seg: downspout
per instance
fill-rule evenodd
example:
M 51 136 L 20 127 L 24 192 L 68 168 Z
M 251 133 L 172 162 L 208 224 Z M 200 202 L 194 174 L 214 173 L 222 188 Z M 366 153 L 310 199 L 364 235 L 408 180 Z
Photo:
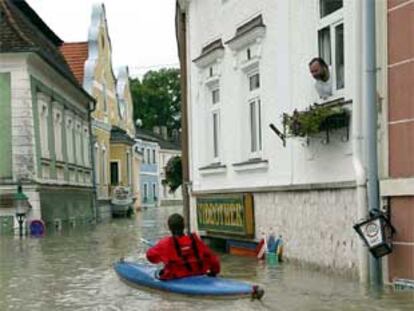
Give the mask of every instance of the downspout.
M 364 102 L 367 107 L 367 136 L 368 186 L 368 195 L 369 211 L 371 215 L 379 212 L 379 195 L 378 172 L 377 130 L 377 104 L 376 97 L 377 93 L 376 78 L 376 22 L 375 0 L 364 0 L 363 3 L 363 12 L 364 16 L 363 25 L 363 39 L 365 43 L 364 56 Z M 382 283 L 381 259 L 377 259 L 371 255 L 369 263 L 370 265 L 370 283 L 374 286 L 380 286 Z
M 362 146 L 363 140 L 363 127 L 362 118 L 364 111 L 363 112 L 362 89 L 362 61 L 360 55 L 362 55 L 362 35 L 360 30 L 362 29 L 362 1 L 356 1 L 355 16 L 356 23 L 355 24 L 353 36 L 355 37 L 355 55 L 355 78 L 354 82 L 355 86 L 355 101 L 352 107 L 352 134 L 353 166 L 354 166 L 356 186 L 357 212 L 357 219 L 364 219 L 368 214 L 366 179 L 366 174 L 364 166 Z M 368 283 L 369 276 L 368 255 L 368 251 L 362 240 L 358 240 L 358 271 L 360 282 L 364 284 Z
M 176 5 L 176 34 L 179 60 L 180 62 L 180 74 L 181 96 L 181 129 L 182 133 L 181 137 L 182 155 L 181 157 L 182 161 L 182 179 L 183 210 L 187 231 L 191 232 L 191 223 L 190 202 L 189 191 L 190 187 L 189 168 L 189 144 L 188 121 L 188 101 L 187 92 L 188 88 L 187 81 L 187 34 L 187 23 L 186 6 L 188 5 L 187 1 L 183 1 L 177 0 Z
M 94 151 L 95 139 L 92 130 L 92 113 L 95 111 L 96 107 L 96 101 L 94 101 L 89 105 L 88 112 L 89 136 L 90 140 L 90 161 L 92 169 L 92 185 L 93 189 L 92 191 L 93 193 L 92 204 L 95 216 L 95 222 L 98 222 L 97 203 L 97 188 L 96 183 L 95 160 Z

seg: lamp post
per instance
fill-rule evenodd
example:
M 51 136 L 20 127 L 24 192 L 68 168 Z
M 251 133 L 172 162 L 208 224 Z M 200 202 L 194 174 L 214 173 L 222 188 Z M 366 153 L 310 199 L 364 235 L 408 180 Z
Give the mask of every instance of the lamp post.
M 23 185 L 19 184 L 18 183 L 17 192 L 15 195 L 15 198 L 16 215 L 18 221 L 19 227 L 19 235 L 21 239 L 23 235 L 23 222 L 29 207 L 28 197 L 23 193 L 22 186 Z

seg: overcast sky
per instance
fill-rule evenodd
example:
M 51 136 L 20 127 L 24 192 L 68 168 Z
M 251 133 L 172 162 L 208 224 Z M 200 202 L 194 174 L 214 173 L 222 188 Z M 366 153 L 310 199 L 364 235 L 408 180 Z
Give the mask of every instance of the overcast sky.
M 157 69 L 162 66 L 171 67 L 178 67 L 178 61 L 174 27 L 175 6 L 175 0 L 104 0 L 100 1 L 92 0 L 26 0 L 30 5 L 57 35 L 66 42 L 86 41 L 91 20 L 91 11 L 93 3 L 104 3 L 113 53 L 112 58 L 114 67 L 125 65 L 129 65 L 131 75 L 141 75 L 150 69 Z

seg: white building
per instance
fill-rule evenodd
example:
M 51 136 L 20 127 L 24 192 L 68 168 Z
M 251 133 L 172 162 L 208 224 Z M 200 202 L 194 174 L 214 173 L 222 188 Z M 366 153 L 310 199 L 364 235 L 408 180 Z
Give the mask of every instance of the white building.
M 182 60 L 185 56 L 189 120 L 189 153 L 191 188 L 191 210 L 192 226 L 207 231 L 208 235 L 229 240 L 236 239 L 251 242 L 259 240 L 262 231 L 273 230 L 284 237 L 286 257 L 355 275 L 365 267 L 366 255 L 358 256 L 360 241 L 351 226 L 366 213 L 364 165 L 364 154 L 361 117 L 364 111 L 362 101 L 362 3 L 358 0 L 341 1 L 305 0 L 218 0 L 210 1 L 178 1 L 178 29 L 185 33 L 186 47 L 182 37 L 178 36 Z M 314 103 L 346 108 L 352 120 L 327 134 L 325 131 L 308 137 L 286 137 L 286 147 L 282 141 L 270 128 L 271 123 L 283 133 L 283 113 L 291 114 L 295 109 L 302 111 Z M 309 61 L 320 54 L 330 65 L 333 82 L 333 95 L 323 103 L 318 98 L 308 67 Z M 230 215 L 224 212 L 230 208 Z
M 173 192 L 170 192 L 168 185 L 163 183 L 166 177 L 166 169 L 168 164 L 171 159 L 177 157 L 181 157 L 181 150 L 179 145 L 175 142 L 165 139 L 167 137 L 162 137 L 164 138 L 160 138 L 158 142 L 160 147 L 159 152 L 159 178 L 160 192 L 159 197 L 161 206 L 174 205 L 182 205 L 182 188 L 180 187 Z

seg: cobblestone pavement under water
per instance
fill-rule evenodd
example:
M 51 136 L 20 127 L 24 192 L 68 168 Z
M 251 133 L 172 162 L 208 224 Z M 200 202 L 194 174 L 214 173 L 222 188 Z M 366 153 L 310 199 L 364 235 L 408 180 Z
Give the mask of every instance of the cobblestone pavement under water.
M 222 276 L 261 284 L 267 290 L 262 302 L 245 299 L 221 300 L 204 299 L 152 292 L 132 288 L 121 282 L 112 269 L 111 264 L 121 257 L 145 262 L 145 246 L 139 243 L 140 238 L 155 239 L 167 233 L 165 222 L 169 214 L 174 211 L 180 211 L 180 207 L 169 208 L 146 209 L 130 219 L 114 219 L 109 222 L 87 227 L 67 229 L 60 232 L 48 233 L 46 237 L 40 239 L 28 238 L 20 239 L 10 236 L 0 236 L 0 311 L 18 311 L 103 310 L 274 310 L 414 310 L 414 292 L 394 292 L 390 287 L 379 291 L 370 290 L 362 287 L 355 281 L 314 271 L 288 263 L 272 266 L 258 263 L 254 258 L 244 258 L 221 254 L 222 268 Z

